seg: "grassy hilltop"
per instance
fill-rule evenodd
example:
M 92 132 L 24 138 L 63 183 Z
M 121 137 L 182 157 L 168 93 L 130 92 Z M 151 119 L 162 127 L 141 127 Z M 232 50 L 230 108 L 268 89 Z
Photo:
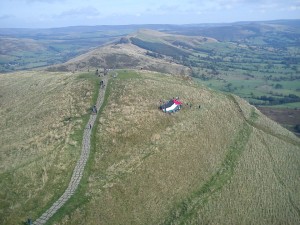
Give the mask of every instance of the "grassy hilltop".
M 118 78 L 112 78 L 108 91 L 109 95 L 105 107 L 101 113 L 93 140 L 93 151 L 88 173 L 88 178 L 84 185 L 84 192 L 78 192 L 86 198 L 83 204 L 69 203 L 65 208 L 64 213 L 54 219 L 59 224 L 231 224 L 299 224 L 300 220 L 299 204 L 300 200 L 299 190 L 300 142 L 293 134 L 267 118 L 243 100 L 230 94 L 226 95 L 200 86 L 192 81 L 152 72 L 118 71 Z M 171 115 L 164 114 L 157 109 L 160 99 L 167 99 L 178 96 L 185 103 L 192 103 L 192 108 L 186 105 L 178 113 Z
M 92 143 L 92 153 L 79 189 L 66 205 L 58 211 L 48 224 L 208 224 L 299 224 L 300 218 L 299 172 L 300 160 L 300 142 L 297 137 L 260 113 L 257 109 L 238 97 L 209 89 L 185 77 L 179 77 L 146 71 L 119 70 L 117 78 L 111 78 L 107 91 L 105 103 L 93 132 Z M 41 71 L 27 71 L 0 75 L 1 132 L 0 145 L 1 164 L 0 185 L 0 224 L 21 224 L 29 217 L 35 219 L 43 213 L 65 190 L 81 150 L 81 141 L 90 107 L 95 100 L 99 79 L 92 74 L 53 73 Z M 158 110 L 160 101 L 178 96 L 185 106 L 178 112 L 171 115 L 165 114 Z

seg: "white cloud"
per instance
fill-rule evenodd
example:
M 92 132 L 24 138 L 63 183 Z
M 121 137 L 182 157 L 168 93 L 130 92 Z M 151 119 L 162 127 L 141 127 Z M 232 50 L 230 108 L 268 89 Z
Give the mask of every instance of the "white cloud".
M 6 15 L 0 15 L 0 20 L 4 20 L 13 18 L 15 16 L 8 14 L 4 14 Z
M 67 0 L 24 0 L 28 3 L 39 3 L 37 2 L 44 3 L 55 3 L 60 2 L 64 2 Z
M 88 6 L 88 7 L 72 9 L 67 11 L 62 12 L 58 17 L 65 17 L 84 16 L 93 17 L 100 16 L 101 14 L 97 9 L 91 6 Z

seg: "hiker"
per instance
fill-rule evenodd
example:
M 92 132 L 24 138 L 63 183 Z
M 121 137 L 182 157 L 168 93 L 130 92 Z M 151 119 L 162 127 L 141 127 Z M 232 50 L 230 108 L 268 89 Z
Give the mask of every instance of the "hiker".
M 27 223 L 28 225 L 32 225 L 32 220 L 29 218 L 28 217 Z
M 199 105 L 199 110 L 201 107 L 201 105 Z
M 89 123 L 89 129 L 93 128 L 92 127 L 91 123 L 90 125 Z

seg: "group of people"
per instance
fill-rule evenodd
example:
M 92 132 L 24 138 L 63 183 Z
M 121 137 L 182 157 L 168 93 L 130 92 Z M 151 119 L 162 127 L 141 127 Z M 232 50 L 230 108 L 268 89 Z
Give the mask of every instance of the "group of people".
M 192 107 L 192 103 L 186 103 L 186 105 L 190 107 L 191 109 Z M 198 107 L 200 110 L 201 106 L 201 105 L 199 105 Z
M 92 108 L 92 112 L 97 114 L 97 109 L 95 104 Z
M 102 79 L 100 82 L 100 87 L 103 88 L 105 87 L 104 81 Z

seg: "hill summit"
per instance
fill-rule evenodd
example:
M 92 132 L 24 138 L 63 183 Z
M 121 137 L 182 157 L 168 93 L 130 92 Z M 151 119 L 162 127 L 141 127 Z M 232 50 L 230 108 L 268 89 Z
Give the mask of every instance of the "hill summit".
M 300 141 L 293 134 L 267 118 L 255 108 L 237 96 L 216 92 L 188 80 L 146 71 L 118 71 L 118 77 L 112 80 L 106 106 L 101 115 L 96 132 L 93 163 L 86 193 L 90 197 L 89 201 L 72 212 L 65 220 L 70 224 L 82 224 L 84 220 L 90 224 L 283 224 L 296 224 L 300 223 L 299 210 L 299 190 Z M 177 113 L 167 114 L 157 109 L 160 103 L 177 96 L 183 104 L 183 108 Z
M 142 70 L 116 70 L 108 82 L 104 102 L 92 130 L 91 149 L 90 156 L 78 188 L 72 197 L 56 213 L 47 223 L 55 224 L 210 224 L 299 224 L 300 220 L 299 172 L 300 162 L 300 141 L 295 135 L 261 114 L 257 109 L 235 95 L 222 93 L 205 87 L 183 76 L 177 76 Z M 83 133 L 92 127 L 86 127 L 95 95 L 99 89 L 99 78 L 92 72 L 86 73 L 28 71 L 7 74 L 0 76 L 1 118 L 1 141 L 0 224 L 18 224 L 27 219 L 29 215 L 33 219 L 39 218 L 65 191 L 68 186 L 75 166 L 80 157 Z M 169 115 L 158 108 L 163 103 L 177 97 L 182 104 L 180 111 Z

